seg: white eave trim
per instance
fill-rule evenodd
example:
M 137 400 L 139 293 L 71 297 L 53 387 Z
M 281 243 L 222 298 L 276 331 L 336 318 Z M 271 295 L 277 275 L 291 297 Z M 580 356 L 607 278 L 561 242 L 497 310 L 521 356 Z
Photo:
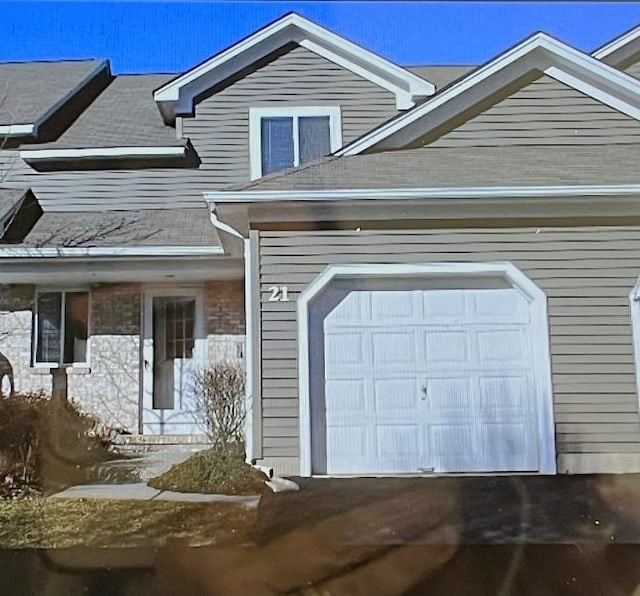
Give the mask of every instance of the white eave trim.
M 309 190 L 303 191 L 290 190 L 246 191 L 215 191 L 203 193 L 206 201 L 210 203 L 249 203 L 307 201 L 320 201 L 333 202 L 367 200 L 471 199 L 532 198 L 591 197 L 622 196 L 631 196 L 640 195 L 640 184 L 632 185 L 527 186 L 505 187 L 465 187 L 443 188 L 422 188 L 408 189 L 404 188 L 372 189 Z
M 180 257 L 217 256 L 226 254 L 221 246 L 202 246 L 198 247 L 190 246 L 150 246 L 128 247 L 18 247 L 4 246 L 0 248 L 0 259 L 15 258 L 76 258 L 99 257 Z
M 36 128 L 35 124 L 13 124 L 9 125 L 0 125 L 0 136 L 13 137 L 18 136 L 22 136 L 33 135 Z
M 315 52 L 329 60 L 395 93 L 398 109 L 406 109 L 413 106 L 413 98 L 429 96 L 435 94 L 435 86 L 422 78 L 296 14 L 288 14 L 161 87 L 153 93 L 156 102 L 180 102 L 179 112 L 186 109 L 196 91 L 182 90 L 219 68 L 221 75 L 209 83 L 208 87 L 227 78 L 239 70 L 253 63 L 265 55 L 274 51 L 286 43 L 294 42 Z M 187 103 L 182 95 L 189 95 Z
M 537 33 L 473 72 L 423 104 L 379 127 L 336 152 L 335 156 L 356 155 L 377 145 L 388 149 L 401 147 L 443 125 L 458 114 L 481 102 L 497 91 L 531 71 L 539 70 L 592 97 L 597 88 L 597 100 L 640 121 L 640 81 L 543 33 Z M 423 118 L 425 120 L 413 133 L 409 127 Z M 397 140 L 389 139 L 396 134 Z
M 186 153 L 186 146 L 154 147 L 131 147 L 123 146 L 121 147 L 87 148 L 75 149 L 52 149 L 26 150 L 20 151 L 20 157 L 26 162 L 39 161 L 92 158 L 149 158 L 158 157 L 162 158 L 179 157 L 183 157 Z
M 610 42 L 596 50 L 592 55 L 596 59 L 601 60 L 618 51 L 640 38 L 640 27 L 636 27 L 614 39 Z

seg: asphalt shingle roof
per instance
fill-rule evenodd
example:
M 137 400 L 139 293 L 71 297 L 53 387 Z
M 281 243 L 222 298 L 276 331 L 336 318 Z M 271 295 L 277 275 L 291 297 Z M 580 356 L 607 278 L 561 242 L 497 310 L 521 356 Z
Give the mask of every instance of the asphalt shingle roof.
M 248 185 L 233 187 L 229 190 L 312 190 L 400 188 L 445 188 L 479 186 L 579 185 L 640 184 L 640 144 L 621 144 L 616 145 L 568 146 L 537 146 L 426 148 L 392 151 L 337 158 L 330 157 L 285 173 L 273 174 Z
M 0 223 L 4 220 L 6 216 L 13 212 L 24 197 L 27 191 L 24 189 L 17 189 L 0 187 Z
M 210 220 L 208 209 L 204 206 L 200 208 L 164 209 L 91 212 L 44 212 L 33 228 L 23 240 L 22 246 L 53 247 L 92 247 L 129 246 L 216 246 L 220 244 L 217 233 Z
M 468 65 L 444 65 L 440 66 L 436 65 L 428 65 L 424 66 L 418 66 L 404 67 L 408 70 L 435 85 L 436 91 L 440 91 L 444 87 L 466 75 L 477 67 Z
M 84 61 L 35 62 L 25 63 L 0 63 L 0 125 L 21 124 L 33 124 L 41 118 L 57 104 L 63 100 L 93 72 L 106 62 L 99 60 L 88 60 Z
M 37 149 L 137 146 L 182 146 L 185 142 L 177 138 L 175 129 L 165 125 L 153 97 L 153 91 L 176 75 L 122 75 L 116 77 L 98 97 L 56 141 L 27 147 Z

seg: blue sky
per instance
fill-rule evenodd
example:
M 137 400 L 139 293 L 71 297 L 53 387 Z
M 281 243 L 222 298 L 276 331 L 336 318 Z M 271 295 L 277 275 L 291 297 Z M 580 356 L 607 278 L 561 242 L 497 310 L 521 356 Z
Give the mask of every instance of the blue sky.
M 640 23 L 640 3 L 618 2 L 397 2 L 233 2 L 149 0 L 145 2 L 121 1 L 0 1 L 0 21 L 3 25 L 0 40 L 0 61 L 83 58 L 111 58 L 113 72 L 180 72 L 214 54 L 287 12 L 295 11 L 400 64 L 467 64 L 482 63 L 537 30 L 544 30 L 585 51 L 590 51 L 614 37 Z

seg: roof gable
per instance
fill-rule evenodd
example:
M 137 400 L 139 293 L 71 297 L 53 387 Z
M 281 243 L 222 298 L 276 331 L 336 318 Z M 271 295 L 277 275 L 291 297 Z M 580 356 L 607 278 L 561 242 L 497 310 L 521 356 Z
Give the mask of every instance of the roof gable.
M 434 85 L 409 71 L 329 31 L 294 13 L 290 13 L 155 90 L 154 97 L 166 121 L 172 121 L 176 114 L 192 112 L 194 98 L 224 80 L 288 44 L 296 43 L 353 72 L 395 93 L 398 110 L 413 107 L 416 99 L 432 95 L 435 91 Z
M 414 109 L 391 120 L 340 150 L 335 155 L 353 155 L 372 150 L 397 149 L 409 146 L 426 135 L 436 130 L 446 131 L 460 121 L 461 116 L 483 105 L 487 106 L 530 83 L 544 74 L 632 118 L 640 119 L 640 82 L 628 75 L 543 33 L 537 33 L 452 85 Z

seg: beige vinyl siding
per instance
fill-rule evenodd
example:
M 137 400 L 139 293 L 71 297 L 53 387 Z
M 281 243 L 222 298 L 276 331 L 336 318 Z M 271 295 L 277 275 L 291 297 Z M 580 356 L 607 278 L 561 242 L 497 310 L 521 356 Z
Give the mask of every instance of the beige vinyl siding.
M 396 230 L 260 232 L 261 341 L 262 361 L 263 457 L 293 457 L 298 455 L 298 402 L 296 298 L 328 264 L 349 263 L 404 263 L 456 261 L 480 262 L 511 261 L 544 290 L 548 298 L 557 445 L 559 453 L 640 453 L 640 426 L 628 295 L 640 273 L 640 227 L 586 227 L 582 228 L 545 228 Z M 274 285 L 288 287 L 291 302 L 268 302 L 269 288 Z
M 231 184 L 249 180 L 249 107 L 341 105 L 343 144 L 351 141 L 396 114 L 395 96 L 390 92 L 306 49 L 298 46 L 264 66 L 198 103 L 195 110 L 195 117 L 183 119 L 183 134 L 189 137 L 203 160 L 203 169 L 216 175 L 221 184 Z
M 637 143 L 640 139 L 640 122 L 610 107 L 547 76 L 542 77 L 468 120 L 429 144 L 430 147 L 468 147 L 530 145 L 593 145 Z
M 159 204 L 169 207 L 190 207 L 203 205 L 203 191 L 249 181 L 249 107 L 270 106 L 337 105 L 342 108 L 343 143 L 352 140 L 396 114 L 395 96 L 390 92 L 301 47 L 295 48 L 196 104 L 194 117 L 184 117 L 182 124 L 183 136 L 189 138 L 202 162 L 198 169 L 174 168 L 79 170 L 38 172 L 20 160 L 16 152 L 0 152 L 0 178 L 5 170 L 11 169 L 3 185 L 32 188 L 45 210 L 78 210 L 132 208 L 152 208 Z

